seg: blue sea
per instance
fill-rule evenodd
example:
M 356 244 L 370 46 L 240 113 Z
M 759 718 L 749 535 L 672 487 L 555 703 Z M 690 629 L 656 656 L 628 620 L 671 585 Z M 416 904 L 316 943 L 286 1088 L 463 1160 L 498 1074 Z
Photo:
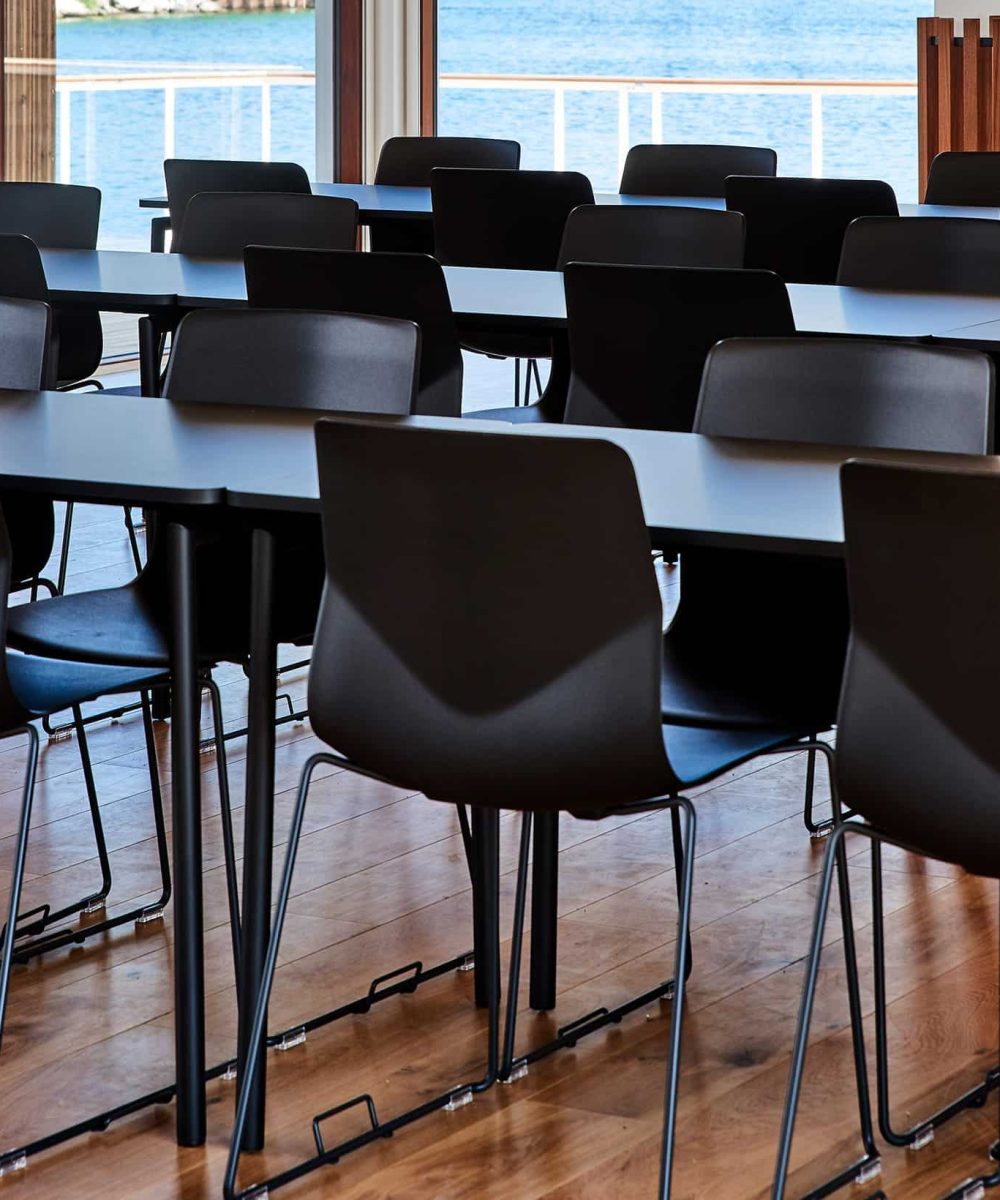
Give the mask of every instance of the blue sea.
M 445 73 L 613 75 L 732 79 L 914 80 L 915 76 L 915 18 L 933 11 L 930 0 L 667 0 L 440 0 L 439 65 Z M 60 21 L 56 41 L 61 75 L 149 70 L 174 65 L 314 67 L 314 18 L 311 11 Z M 164 99 L 161 90 L 74 94 L 71 104 L 71 179 L 103 188 L 103 242 L 110 246 L 140 246 L 148 243 L 148 215 L 135 208 L 138 195 L 162 191 Z M 782 174 L 810 174 L 810 104 L 808 96 L 672 95 L 663 99 L 663 140 L 766 143 L 777 148 Z M 913 97 L 828 97 L 824 102 L 825 174 L 877 177 L 890 181 L 901 199 L 916 199 L 916 105 Z M 440 95 L 440 132 L 515 137 L 524 147 L 524 166 L 552 167 L 553 100 L 546 92 L 446 89 Z M 261 107 L 259 90 L 227 88 L 178 92 L 175 151 L 178 156 L 260 157 Z M 566 166 L 587 172 L 598 189 L 616 186 L 618 105 L 615 92 L 570 93 L 566 102 Z M 312 173 L 315 158 L 312 86 L 280 86 L 272 90 L 272 158 L 298 160 Z M 650 140 L 652 103 L 645 94 L 630 99 L 630 140 Z

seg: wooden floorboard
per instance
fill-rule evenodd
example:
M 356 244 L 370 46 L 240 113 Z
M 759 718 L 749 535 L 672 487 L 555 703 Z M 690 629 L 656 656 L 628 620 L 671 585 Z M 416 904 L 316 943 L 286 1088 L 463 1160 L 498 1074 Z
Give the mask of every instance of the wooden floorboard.
M 801 824 L 802 757 L 751 763 L 695 793 L 699 819 L 693 925 L 694 964 L 686 1023 L 674 1196 L 681 1200 L 763 1200 L 767 1195 L 823 848 L 810 842 Z M 542 1064 L 513 1086 L 498 1087 L 457 1113 L 440 1113 L 280 1193 L 293 1197 L 591 1200 L 655 1196 L 669 1004 L 655 1004 Z M 430 964 L 470 948 L 471 902 L 461 840 L 452 809 L 330 768 L 321 770 L 310 800 L 272 1011 L 272 1028 L 294 1023 L 363 993 L 372 977 L 418 957 Z M 172 912 L 162 922 L 49 955 L 16 970 L 0 1068 L 0 1144 L 8 1146 L 170 1081 L 172 1066 Z M 907 1124 L 977 1080 L 997 1058 L 997 888 L 895 850 L 884 857 L 894 1116 Z M 485 1019 L 471 1004 L 471 976 L 456 972 L 312 1035 L 305 1045 L 269 1057 L 269 1149 L 245 1161 L 246 1184 L 310 1152 L 312 1115 L 360 1092 L 372 1092 L 384 1116 L 480 1071 Z M 533 1014 L 521 981 L 518 1039 L 524 1049 L 549 1037 L 557 1026 L 601 1004 L 620 1001 L 668 976 L 675 935 L 676 898 L 667 818 L 649 814 L 595 824 L 563 818 L 560 870 L 560 991 L 556 1013 Z M 209 1087 L 209 1140 L 202 1150 L 176 1148 L 171 1106 L 153 1109 L 37 1158 L 0 1188 L 19 1200 L 158 1200 L 220 1196 L 234 1086 L 219 1080 Z M 858 1152 L 839 912 L 835 904 L 828 926 L 794 1161 L 796 1195 Z M 159 886 L 141 722 L 136 714 L 94 726 L 90 738 L 115 876 L 112 912 L 152 900 Z M 23 904 L 66 901 L 94 886 L 97 869 L 75 738 L 44 744 Z M 234 985 L 227 920 L 215 757 L 203 754 L 208 1040 L 210 1059 L 230 1057 L 235 1035 Z M 987 1165 L 983 1152 L 997 1134 L 997 1103 L 953 1121 L 924 1152 L 886 1151 L 885 1187 L 892 1200 L 931 1200 Z M 129 577 L 129 558 L 120 509 L 79 508 L 74 529 L 71 587 L 104 586 Z M 278 734 L 276 852 L 280 865 L 299 769 L 316 745 L 306 725 L 285 725 Z M 860 973 L 871 1046 L 872 970 L 868 848 L 859 840 L 850 850 Z M 23 746 L 0 745 L 0 888 L 7 892 L 17 822 Z M 502 820 L 502 919 L 509 932 L 519 817 Z M 245 719 L 246 684 L 238 667 L 219 671 L 229 728 Z M 246 743 L 238 738 L 227 747 L 240 854 Z M 328 1134 L 346 1138 L 362 1128 L 357 1111 L 337 1119 Z M 169 783 L 169 727 L 160 724 L 156 736 L 164 781 Z M 677 574 L 665 568 L 660 577 L 668 606 L 677 596 Z M 294 700 L 303 701 L 306 675 L 301 669 L 286 679 Z

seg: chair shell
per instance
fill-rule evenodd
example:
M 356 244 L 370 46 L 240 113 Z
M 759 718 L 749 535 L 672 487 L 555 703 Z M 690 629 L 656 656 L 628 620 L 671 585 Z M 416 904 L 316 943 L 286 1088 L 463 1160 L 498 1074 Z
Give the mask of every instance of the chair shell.
M 841 477 L 852 632 L 838 720 L 838 781 L 843 802 L 860 813 L 881 833 L 935 858 L 953 862 L 978 875 L 1000 877 L 1000 829 L 996 799 L 1000 785 L 1000 746 L 995 731 L 1000 655 L 995 616 L 1000 590 L 1000 557 L 996 549 L 996 530 L 1000 515 L 1000 479 L 993 470 L 960 472 L 848 462 Z
M 707 357 L 693 431 L 712 436 L 976 454 L 988 453 L 993 441 L 994 399 L 994 366 L 987 355 L 971 350 L 871 339 L 805 338 L 733 338 L 716 345 Z
M 705 359 L 711 347 L 722 338 L 737 336 L 780 336 L 794 333 L 794 321 L 785 285 L 774 273 L 736 270 L 624 266 L 572 263 L 564 271 L 571 369 L 565 418 L 566 423 L 684 431 L 691 431 Z
M 741 268 L 744 262 L 744 221 L 741 214 L 693 208 L 666 206 L 621 207 L 609 205 L 585 205 L 573 210 L 567 219 L 559 254 L 559 267 L 573 261 L 655 266 Z
M 253 305 L 276 309 L 308 308 L 317 311 L 357 313 L 413 321 L 421 331 L 419 382 L 414 411 L 422 415 L 461 416 L 463 363 L 457 330 L 444 274 L 439 264 L 428 255 L 291 250 L 255 246 L 248 249 L 245 255 L 248 300 Z
M 937 154 L 931 162 L 924 200 L 925 204 L 1000 207 L 1000 151 L 947 151 Z
M 869 217 L 853 221 L 846 232 L 837 282 L 844 286 L 960 293 L 996 294 L 1000 291 L 1000 222 L 975 218 L 930 217 L 926 218 Z
M 786 282 L 833 283 L 836 278 L 845 231 L 852 220 L 864 216 L 898 216 L 898 208 L 892 188 L 882 181 L 778 177 L 773 179 L 732 176 L 725 183 L 726 208 L 744 213 L 746 220 L 746 267 L 776 271 Z
M 163 164 L 170 222 L 175 241 L 181 234 L 184 214 L 188 203 L 194 195 L 205 192 L 262 192 L 311 193 L 311 187 L 307 174 L 301 166 L 293 163 L 222 160 L 176 159 L 166 159 Z
M 196 256 L 241 259 L 248 244 L 350 250 L 356 249 L 358 229 L 358 207 L 354 200 L 294 193 L 230 192 L 206 193 L 193 196 L 186 207 L 181 229 L 172 245 L 175 252 Z
M 758 176 L 775 176 L 777 168 L 777 156 L 774 150 L 767 148 L 722 145 L 644 144 L 631 147 L 624 163 L 619 190 L 621 194 L 708 197 L 723 197 L 726 178 L 731 175 Z

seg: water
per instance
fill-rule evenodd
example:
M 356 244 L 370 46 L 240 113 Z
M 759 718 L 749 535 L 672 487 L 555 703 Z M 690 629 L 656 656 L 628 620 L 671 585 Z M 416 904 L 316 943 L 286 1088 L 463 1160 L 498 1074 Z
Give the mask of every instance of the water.
M 627 75 L 749 79 L 915 79 L 915 18 L 933 11 L 930 0 L 688 0 L 441 0 L 439 52 L 443 72 Z M 58 26 L 58 58 L 104 64 L 159 63 L 293 66 L 314 69 L 314 14 L 296 11 L 64 22 Z M 162 190 L 163 93 L 130 91 L 73 97 L 71 178 L 100 186 L 104 193 L 104 244 L 141 246 L 148 243 L 148 217 L 135 208 L 138 195 Z M 825 174 L 884 177 L 904 200 L 916 199 L 916 103 L 910 97 L 835 97 L 824 100 Z M 783 174 L 810 173 L 810 113 L 808 97 L 666 96 L 663 101 L 663 140 L 740 142 L 773 145 Z M 445 89 L 439 97 L 440 132 L 514 137 L 522 143 L 524 167 L 552 167 L 552 98 L 544 93 Z M 178 156 L 260 157 L 261 138 L 260 94 L 258 89 L 183 91 L 178 94 L 175 151 Z M 617 95 L 592 92 L 567 95 L 567 166 L 585 171 L 598 188 L 614 188 L 617 180 Z M 299 161 L 312 173 L 316 161 L 312 86 L 280 86 L 272 90 L 272 157 Z M 635 95 L 630 102 L 630 138 L 634 142 L 651 139 L 650 98 Z M 61 75 L 105 69 L 64 66 Z

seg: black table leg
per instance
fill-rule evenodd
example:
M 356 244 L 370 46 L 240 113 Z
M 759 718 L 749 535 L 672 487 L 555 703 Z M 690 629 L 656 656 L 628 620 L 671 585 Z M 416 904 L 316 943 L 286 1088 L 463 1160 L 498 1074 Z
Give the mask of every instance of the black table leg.
M 490 886 L 489 881 L 497 871 L 495 859 L 498 853 L 498 816 L 496 811 L 473 806 L 470 812 L 470 823 L 472 835 L 473 923 L 475 973 L 475 1004 L 482 1009 L 489 1006 L 491 979 L 486 960 L 489 945 L 496 944 L 496 934 L 491 935 L 490 924 L 493 910 L 489 896 L 484 896 L 483 889 Z M 499 958 L 495 967 L 499 973 Z
M 171 663 L 174 715 L 171 730 L 174 875 L 175 1044 L 177 1081 L 177 1141 L 182 1146 L 203 1145 L 206 1135 L 204 975 L 201 815 L 199 759 L 200 690 L 198 681 L 193 538 L 190 529 L 172 522 L 167 530 L 172 618 Z
M 245 837 L 242 907 L 242 943 L 239 1048 L 240 1064 L 245 1064 L 250 1053 L 259 1055 L 242 1149 L 252 1151 L 263 1149 L 265 1125 L 266 1055 L 263 1041 L 253 1048 L 248 1042 L 269 939 L 272 863 L 275 738 L 274 714 L 274 685 L 277 667 L 273 630 L 274 536 L 260 529 L 253 532 Z
M 537 813 L 535 817 L 533 863 L 532 867 L 530 1005 L 535 1011 L 549 1011 L 555 1007 L 556 997 L 558 865 L 558 845 L 559 813 Z

